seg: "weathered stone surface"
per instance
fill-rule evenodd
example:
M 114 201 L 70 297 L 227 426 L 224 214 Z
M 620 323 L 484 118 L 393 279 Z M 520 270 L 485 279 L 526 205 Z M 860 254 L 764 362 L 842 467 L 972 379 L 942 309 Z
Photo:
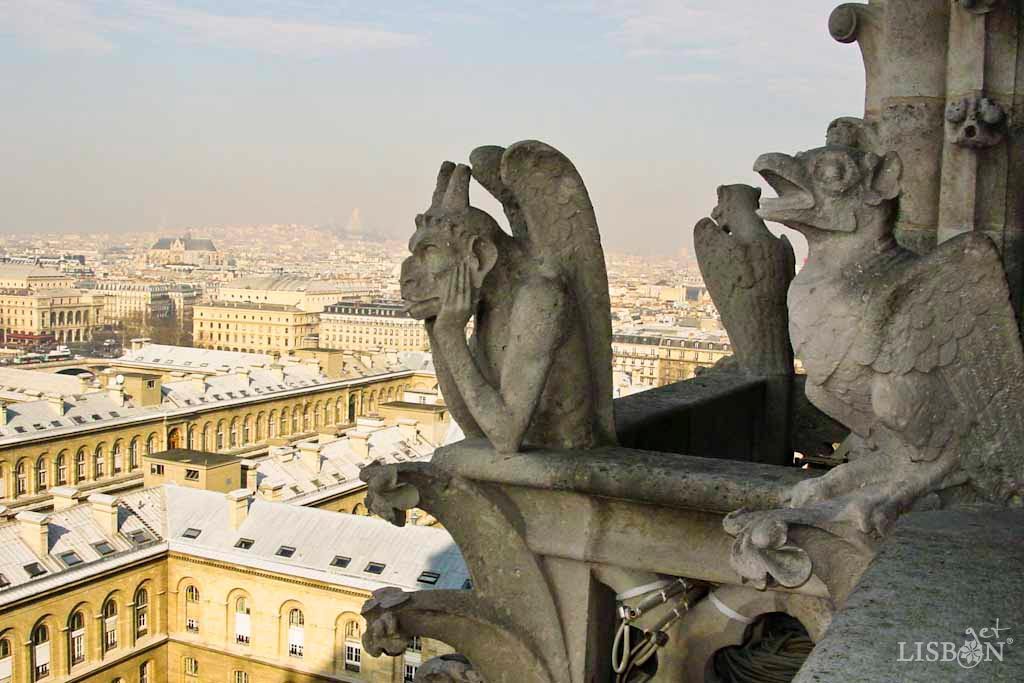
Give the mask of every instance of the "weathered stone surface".
M 611 398 L 611 327 L 607 277 L 594 210 L 580 175 L 566 157 L 543 142 L 523 141 L 508 148 L 484 147 L 472 153 L 473 168 L 446 162 L 441 169 L 431 208 L 416 218 L 417 229 L 409 243 L 411 254 L 402 265 L 401 290 L 412 316 L 425 320 L 440 385 L 454 417 L 467 436 L 486 436 L 499 452 L 517 452 L 523 444 L 582 449 L 615 443 Z M 469 205 L 469 185 L 471 174 L 503 204 L 515 236 L 505 234 L 488 214 Z M 470 318 L 474 319 L 473 337 L 467 342 L 465 330 Z
M 903 683 L 946 681 L 1019 681 L 1024 667 L 1024 642 L 1020 642 L 1021 616 L 1024 612 L 1024 575 L 1018 570 L 1024 563 L 1024 514 L 1020 511 L 938 511 L 910 514 L 902 518 L 796 678 L 794 683 L 836 683 L 848 681 L 899 681 Z M 922 654 L 927 655 L 927 644 L 934 643 L 941 657 L 944 642 L 952 643 L 957 655 L 964 644 L 975 641 L 971 632 L 978 634 L 988 659 L 966 669 L 957 661 L 899 661 L 916 657 L 917 643 L 922 643 Z M 982 629 L 993 629 L 997 620 L 1002 630 L 998 638 L 980 638 Z M 1004 659 L 999 663 L 985 644 L 1006 643 L 1001 649 Z
M 964 498 L 978 496 L 1001 503 L 1018 500 L 1024 486 L 1024 457 L 1018 447 L 1024 437 L 1024 356 L 998 253 L 987 236 L 972 232 L 944 243 L 929 256 L 919 257 L 897 246 L 892 236 L 894 201 L 899 195 L 902 165 L 895 153 L 884 157 L 846 147 L 830 146 L 797 155 L 771 154 L 760 157 L 754 167 L 779 192 L 779 198 L 762 201 L 761 216 L 805 233 L 811 250 L 808 263 L 792 284 L 789 297 L 791 337 L 808 373 L 807 394 L 812 403 L 848 427 L 861 440 L 850 461 L 818 479 L 797 484 L 790 499 L 794 508 L 842 499 L 836 513 L 866 531 L 884 532 L 896 517 L 928 494 L 940 491 Z

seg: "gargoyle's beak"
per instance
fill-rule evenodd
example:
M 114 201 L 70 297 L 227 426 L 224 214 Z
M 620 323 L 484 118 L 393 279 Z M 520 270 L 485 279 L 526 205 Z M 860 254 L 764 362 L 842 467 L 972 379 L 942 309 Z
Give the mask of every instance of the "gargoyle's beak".
M 762 219 L 786 224 L 799 219 L 799 214 L 815 207 L 815 200 L 812 192 L 805 187 L 805 171 L 802 163 L 794 157 L 781 153 L 771 153 L 762 155 L 755 161 L 753 170 L 761 175 L 764 179 L 775 191 L 778 196 L 774 198 L 762 198 L 757 213 Z

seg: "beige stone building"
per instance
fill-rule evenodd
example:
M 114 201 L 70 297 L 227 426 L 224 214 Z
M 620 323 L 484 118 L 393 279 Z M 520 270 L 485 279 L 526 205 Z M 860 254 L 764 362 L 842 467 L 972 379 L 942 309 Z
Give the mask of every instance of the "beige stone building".
M 142 282 L 127 280 L 102 280 L 82 282 L 82 287 L 103 295 L 105 299 L 101 322 L 112 323 L 134 319 L 145 321 L 170 318 L 174 313 L 170 292 L 173 286 L 165 283 Z
M 360 286 L 349 283 L 338 283 L 293 276 L 273 276 L 240 279 L 222 284 L 217 293 L 218 301 L 226 302 L 291 306 L 307 312 L 320 312 L 326 307 L 352 295 Z
M 5 263 L 0 263 L 0 289 L 68 289 L 74 287 L 74 280 L 71 276 L 56 269 L 33 265 Z
M 0 402 L 0 505 L 11 507 L 46 507 L 54 486 L 73 485 L 88 491 L 115 491 L 142 485 L 142 456 L 159 451 L 180 448 L 242 454 L 275 444 L 285 444 L 354 425 L 358 416 L 376 413 L 381 403 L 396 400 L 406 389 L 436 385 L 436 378 L 430 373 L 396 364 L 381 364 L 352 373 L 352 365 L 343 365 L 344 374 L 326 374 L 315 359 L 284 358 L 277 362 L 270 356 L 144 344 L 93 377 L 88 364 L 60 368 L 66 372 L 80 370 L 81 376 L 9 369 L 1 370 Z
M 307 311 L 291 304 L 246 302 L 242 301 L 219 301 L 194 305 L 193 324 L 193 342 L 196 347 L 201 348 L 259 353 L 286 353 L 308 346 L 316 346 L 320 313 Z
M 311 683 L 316 680 L 355 683 L 408 683 L 423 660 L 450 650 L 437 642 L 414 640 L 399 657 L 370 658 L 362 650 L 361 635 L 366 626 L 359 609 L 374 589 L 392 586 L 412 591 L 464 587 L 469 579 L 459 551 L 445 530 L 423 527 L 395 528 L 379 519 L 328 512 L 256 499 L 244 490 L 222 493 L 165 484 L 116 497 L 102 494 L 85 497 L 72 486 L 56 491 L 52 513 L 0 511 L 0 543 L 6 551 L 0 559 L 0 681 L 15 683 L 53 682 L 124 683 Z
M 320 316 L 319 345 L 324 348 L 353 350 L 428 351 L 429 340 L 423 323 L 408 316 L 401 304 L 381 302 L 367 303 L 342 301 L 325 308 Z
M 105 296 L 85 290 L 42 287 L 38 289 L 0 289 L 0 345 L 31 347 L 87 341 L 100 325 L 105 301 Z
M 218 251 L 211 239 L 203 238 L 194 238 L 189 235 L 177 237 L 161 237 L 152 245 L 147 253 L 147 262 L 156 265 L 169 265 L 220 266 L 226 263 L 225 255 Z
M 613 336 L 613 370 L 629 377 L 633 386 L 654 388 L 693 377 L 698 368 L 712 366 L 724 357 L 732 355 L 731 347 L 728 342 L 652 335 L 617 334 Z

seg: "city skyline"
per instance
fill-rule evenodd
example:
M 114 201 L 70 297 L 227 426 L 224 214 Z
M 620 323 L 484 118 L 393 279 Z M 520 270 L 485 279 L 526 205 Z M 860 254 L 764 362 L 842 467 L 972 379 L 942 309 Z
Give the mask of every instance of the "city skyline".
M 712 209 L 717 184 L 756 181 L 747 151 L 752 144 L 779 149 L 817 146 L 825 134 L 818 122 L 861 109 L 857 50 L 835 44 L 821 26 L 832 6 L 811 0 L 777 3 L 734 2 L 725 10 L 710 2 L 572 2 L 497 8 L 474 2 L 414 3 L 399 10 L 320 2 L 265 3 L 46 2 L 0 4 L 0 56 L 16 67 L 0 89 L 15 106 L 0 137 L 10 156 L 0 183 L 5 208 L 1 232 L 123 232 L 219 224 L 299 223 L 344 225 L 353 209 L 361 209 L 365 226 L 393 239 L 407 236 L 429 198 L 435 169 L 442 159 L 464 160 L 480 140 L 503 144 L 530 137 L 549 140 L 575 160 L 587 181 L 610 249 L 635 250 L 638 224 L 650 253 L 687 246 L 693 223 Z M 480 187 L 473 188 L 474 203 L 501 215 Z M 785 111 L 763 110 L 763 101 L 789 102 Z

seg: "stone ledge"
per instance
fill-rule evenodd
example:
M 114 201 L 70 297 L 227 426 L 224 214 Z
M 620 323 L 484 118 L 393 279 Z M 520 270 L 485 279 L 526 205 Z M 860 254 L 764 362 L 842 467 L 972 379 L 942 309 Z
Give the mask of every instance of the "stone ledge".
M 816 683 L 848 681 L 891 681 L 933 683 L 940 681 L 1020 681 L 1024 670 L 1024 578 L 1024 510 L 949 510 L 907 514 L 899 523 L 796 678 L 793 683 Z M 998 618 L 1003 637 L 1015 640 L 1003 648 L 1004 661 L 982 661 L 970 670 L 954 662 L 901 661 L 900 642 L 904 642 L 904 659 L 916 656 L 916 643 L 943 642 L 954 642 L 958 648 L 971 638 L 964 631 L 993 627 Z

